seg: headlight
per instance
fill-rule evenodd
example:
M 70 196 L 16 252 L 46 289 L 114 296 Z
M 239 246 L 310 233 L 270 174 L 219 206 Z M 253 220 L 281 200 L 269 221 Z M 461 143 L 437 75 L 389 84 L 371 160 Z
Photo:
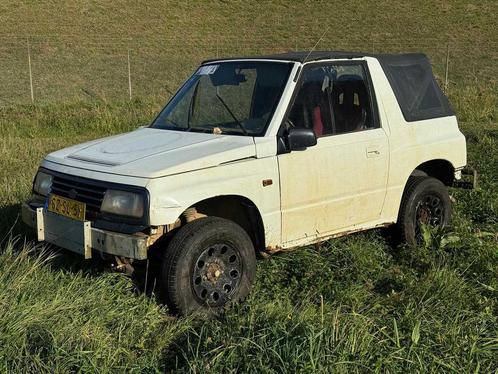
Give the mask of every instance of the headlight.
M 101 207 L 101 211 L 104 212 L 119 215 L 139 218 L 143 216 L 144 212 L 144 203 L 142 195 L 130 192 L 115 190 L 107 190 L 104 197 Z
M 43 196 L 47 196 L 50 192 L 52 186 L 52 182 L 53 176 L 45 173 L 43 172 L 39 172 L 36 176 L 35 181 L 33 187 L 34 192 L 35 192 Z

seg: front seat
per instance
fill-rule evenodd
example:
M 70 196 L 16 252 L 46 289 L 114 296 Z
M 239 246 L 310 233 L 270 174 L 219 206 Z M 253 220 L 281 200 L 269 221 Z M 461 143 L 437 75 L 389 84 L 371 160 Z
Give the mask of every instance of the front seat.
M 355 75 L 342 75 L 337 80 L 334 88 L 334 108 L 336 115 L 336 124 L 339 133 L 358 131 L 366 128 L 367 122 L 367 114 L 368 96 L 366 86 L 361 76 Z

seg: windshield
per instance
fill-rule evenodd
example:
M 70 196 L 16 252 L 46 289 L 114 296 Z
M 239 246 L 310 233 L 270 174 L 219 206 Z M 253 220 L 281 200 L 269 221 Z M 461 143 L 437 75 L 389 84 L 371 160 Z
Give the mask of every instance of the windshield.
M 292 67 L 291 63 L 272 62 L 233 61 L 202 65 L 196 72 L 181 88 L 150 126 L 154 128 L 189 131 L 254 136 L 259 136 L 263 135 L 277 105 Z

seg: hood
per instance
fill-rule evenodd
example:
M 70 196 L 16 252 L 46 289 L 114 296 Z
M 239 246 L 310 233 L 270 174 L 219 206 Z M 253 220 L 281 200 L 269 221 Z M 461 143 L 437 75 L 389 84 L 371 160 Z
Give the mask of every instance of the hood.
M 147 128 L 143 128 L 132 132 L 92 141 L 51 153 L 46 157 L 47 161 L 78 168 L 122 175 L 147 178 L 153 178 L 211 167 L 245 158 L 256 157 L 254 138 L 247 136 L 221 135 Z

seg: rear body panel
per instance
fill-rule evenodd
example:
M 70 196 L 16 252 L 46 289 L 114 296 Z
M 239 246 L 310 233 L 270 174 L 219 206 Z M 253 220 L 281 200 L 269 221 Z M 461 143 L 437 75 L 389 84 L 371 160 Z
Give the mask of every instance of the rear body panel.
M 393 91 L 378 61 L 372 58 L 368 58 L 369 66 L 383 124 L 389 133 L 390 161 L 386 198 L 382 216 L 385 223 L 392 223 L 396 222 L 403 191 L 410 174 L 422 163 L 432 160 L 445 160 L 450 162 L 456 170 L 463 168 L 467 162 L 467 157 L 465 136 L 459 130 L 457 120 L 455 116 L 444 117 L 412 122 L 407 122 L 402 113 Z

